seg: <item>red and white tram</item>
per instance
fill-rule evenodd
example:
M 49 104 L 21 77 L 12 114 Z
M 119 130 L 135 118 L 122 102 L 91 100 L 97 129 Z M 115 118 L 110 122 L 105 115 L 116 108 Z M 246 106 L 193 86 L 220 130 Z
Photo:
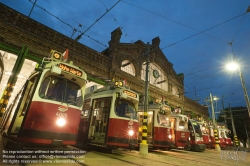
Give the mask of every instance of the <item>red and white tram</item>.
M 174 148 L 174 142 L 172 139 L 172 133 L 174 132 L 172 128 L 171 127 L 169 118 L 171 113 L 171 109 L 168 105 L 157 103 L 148 104 L 148 114 L 147 137 L 147 141 L 149 148 L 155 149 L 156 148 Z M 139 105 L 138 111 L 139 129 L 139 144 L 142 138 L 142 128 L 144 113 L 144 105 Z
M 202 134 L 203 142 L 206 146 L 206 148 L 210 148 L 212 147 L 211 138 L 213 131 L 210 131 L 213 129 L 207 124 L 209 123 L 207 123 L 203 120 L 201 121 L 197 121 L 197 122 L 200 126 Z
M 230 130 L 228 129 L 224 126 L 217 126 L 219 139 L 219 144 L 221 148 L 223 148 L 232 147 L 233 145 L 233 143 L 230 137 L 229 136 Z
M 187 151 L 190 147 L 189 138 L 190 140 L 190 133 L 188 129 L 188 117 L 185 115 L 181 114 L 181 110 L 179 109 L 175 109 L 175 111 L 170 115 L 170 119 L 171 127 L 172 128 L 174 132 L 172 132 L 172 139 L 175 143 L 175 147 L 179 149 L 187 149 Z
M 190 119 L 189 118 L 188 124 L 188 128 L 190 132 L 190 150 L 197 151 L 204 151 L 206 148 L 206 144 L 205 146 L 204 142 L 200 126 L 196 120 Z
M 65 55 L 52 49 L 49 58 L 44 58 L 41 67 L 36 69 L 29 77 L 20 91 L 15 98 L 12 105 L 10 105 L 6 111 L 5 119 L 2 123 L 2 132 L 4 145 L 7 146 L 12 142 L 23 143 L 22 145 L 55 145 L 59 146 L 64 145 L 73 145 L 76 143 L 82 107 L 83 107 L 83 94 L 85 93 L 85 89 L 87 77 L 86 73 L 78 67 L 74 65 L 72 61 L 68 63 L 63 60 L 64 56 Z
M 79 129 L 77 146 L 85 148 L 96 146 L 104 147 L 108 149 L 112 149 L 118 147 L 123 147 L 130 148 L 138 146 L 138 123 L 137 114 L 139 99 L 139 95 L 135 92 L 131 90 L 127 87 L 120 81 L 116 81 L 102 88 L 97 89 L 96 85 L 90 87 L 86 89 L 86 93 L 84 103 L 84 107 L 82 113 Z

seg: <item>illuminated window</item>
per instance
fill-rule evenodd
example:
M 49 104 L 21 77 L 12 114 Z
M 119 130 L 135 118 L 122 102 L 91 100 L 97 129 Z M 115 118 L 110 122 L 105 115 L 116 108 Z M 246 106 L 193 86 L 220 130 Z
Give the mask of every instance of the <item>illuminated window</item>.
M 133 64 L 129 61 L 128 60 L 124 60 L 121 65 L 121 70 L 126 72 L 127 73 L 131 74 L 131 75 L 135 76 L 135 68 Z

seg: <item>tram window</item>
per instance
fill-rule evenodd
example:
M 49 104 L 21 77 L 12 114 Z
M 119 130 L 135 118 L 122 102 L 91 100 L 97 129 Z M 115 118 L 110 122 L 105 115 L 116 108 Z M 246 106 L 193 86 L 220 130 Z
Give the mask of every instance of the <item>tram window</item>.
M 202 134 L 208 134 L 205 126 L 200 125 L 201 127 Z
M 46 98 L 47 91 L 48 89 L 48 85 L 50 81 L 49 77 L 48 79 L 47 77 L 43 82 L 40 89 L 39 93 L 41 98 Z
M 80 106 L 82 105 L 82 100 L 81 89 L 79 89 L 79 86 L 75 84 L 71 83 L 68 83 L 67 88 L 67 92 L 66 96 L 68 97 L 66 100 L 66 102 L 73 105 Z
M 199 125 L 193 123 L 193 125 L 196 136 L 201 136 L 202 134 L 201 135 L 201 130 Z
M 220 134 L 221 138 L 226 138 L 225 131 L 221 131 Z
M 137 115 L 134 104 L 128 101 L 124 100 L 118 100 L 116 104 L 116 107 L 115 112 L 117 115 L 117 116 L 129 118 L 133 119 L 137 119 Z
M 179 125 L 179 129 L 187 130 L 188 126 L 186 121 L 182 120 L 180 120 Z
M 84 99 L 84 102 L 81 116 L 88 117 L 89 116 L 90 104 L 90 99 L 86 99 L 85 101 Z
M 160 114 L 158 112 L 157 117 L 157 118 L 159 125 L 164 126 L 170 127 L 168 126 L 170 126 L 170 122 L 168 117 L 166 115 Z
M 41 98 L 58 101 L 60 102 L 64 102 L 68 104 L 78 106 L 78 107 L 82 106 L 83 102 L 82 98 L 82 94 L 80 86 L 73 82 L 69 81 L 68 80 L 56 77 L 47 77 L 42 83 L 40 88 L 39 90 L 39 94 Z

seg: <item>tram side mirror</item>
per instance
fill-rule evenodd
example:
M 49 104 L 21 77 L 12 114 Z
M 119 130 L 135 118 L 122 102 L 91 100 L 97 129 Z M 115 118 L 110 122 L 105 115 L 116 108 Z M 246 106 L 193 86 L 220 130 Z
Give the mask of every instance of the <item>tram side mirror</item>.
M 51 71 L 52 73 L 61 74 L 62 69 L 56 66 L 53 66 L 51 69 Z

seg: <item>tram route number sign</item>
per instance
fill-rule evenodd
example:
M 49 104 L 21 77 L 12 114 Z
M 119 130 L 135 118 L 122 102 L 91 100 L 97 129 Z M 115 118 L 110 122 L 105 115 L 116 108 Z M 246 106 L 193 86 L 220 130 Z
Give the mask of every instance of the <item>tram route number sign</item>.
M 80 77 L 82 76 L 82 71 L 78 69 L 74 68 L 64 64 L 61 63 L 58 65 L 59 67 L 60 68 L 64 71 L 68 72 L 77 76 Z

